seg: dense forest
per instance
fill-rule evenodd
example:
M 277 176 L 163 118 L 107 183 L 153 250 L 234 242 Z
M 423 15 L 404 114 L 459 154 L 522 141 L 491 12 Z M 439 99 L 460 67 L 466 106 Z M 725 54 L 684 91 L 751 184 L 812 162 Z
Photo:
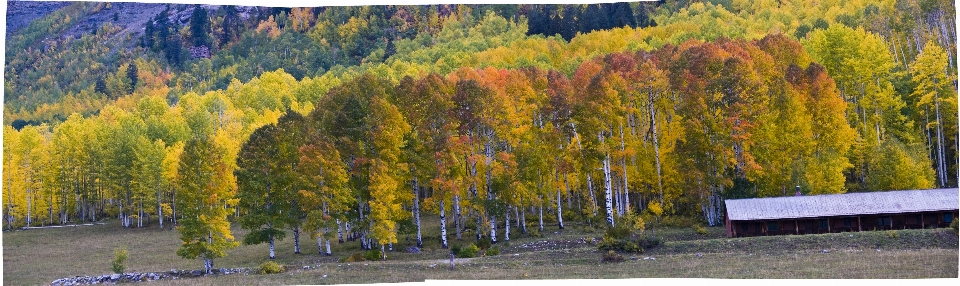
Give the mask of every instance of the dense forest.
M 165 4 L 139 30 L 108 21 L 81 33 L 66 33 L 90 15 L 110 13 L 111 3 L 75 2 L 36 20 L 7 37 L 4 77 L 3 210 L 5 228 L 82 222 L 117 216 L 128 227 L 184 225 L 182 256 L 215 258 L 231 245 L 230 220 L 252 231 L 240 240 L 249 245 L 283 239 L 285 228 L 329 240 L 354 235 L 367 249 L 388 246 L 402 233 L 420 235 L 420 212 L 440 214 L 444 246 L 448 235 L 460 238 L 467 228 L 478 238 L 509 240 L 511 220 L 539 224 L 572 221 L 611 226 L 624 216 L 681 224 L 723 224 L 723 199 L 792 195 L 797 185 L 805 195 L 957 186 L 957 81 L 955 3 L 938 0 L 829 1 L 810 6 L 805 1 L 723 0 L 563 5 L 448 5 L 279 8 Z

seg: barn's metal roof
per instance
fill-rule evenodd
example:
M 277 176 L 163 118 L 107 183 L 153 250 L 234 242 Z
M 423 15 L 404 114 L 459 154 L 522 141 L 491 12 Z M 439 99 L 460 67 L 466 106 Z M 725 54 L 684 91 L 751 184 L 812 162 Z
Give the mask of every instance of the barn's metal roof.
M 914 190 L 880 192 L 854 193 L 826 195 L 777 197 L 771 198 L 737 199 L 725 200 L 727 213 L 730 220 L 759 220 L 824 217 L 858 215 L 869 214 L 904 213 L 949 210 L 957 210 L 960 205 L 960 193 L 957 188 L 949 189 Z

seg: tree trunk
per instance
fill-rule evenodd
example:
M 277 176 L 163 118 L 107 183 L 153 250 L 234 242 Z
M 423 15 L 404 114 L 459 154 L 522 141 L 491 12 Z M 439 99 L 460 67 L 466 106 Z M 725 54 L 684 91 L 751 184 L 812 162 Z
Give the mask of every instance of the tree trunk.
M 593 217 L 596 217 L 598 214 L 597 205 L 597 201 L 595 197 L 591 176 L 588 172 L 587 177 L 587 182 L 589 195 L 591 203 L 591 208 Z
M 504 241 L 509 241 L 510 239 L 510 212 L 511 208 L 508 204 L 508 206 L 505 211 L 505 234 Z
M 323 239 L 322 234 L 317 234 L 317 239 L 318 253 L 319 255 L 323 255 Z
M 413 202 L 413 212 L 414 220 L 417 230 L 417 244 L 416 244 L 418 248 L 422 248 L 422 240 L 421 227 L 419 207 L 419 188 L 418 179 L 415 177 L 413 181 L 413 189 L 414 195 Z
M 300 233 L 300 226 L 298 225 L 296 226 L 295 226 L 293 230 L 294 234 L 294 246 L 295 254 L 301 254 L 300 249 L 299 239 Z
M 342 243 L 344 242 L 343 235 L 343 229 L 341 221 L 338 219 L 336 219 L 337 228 L 338 236 L 338 243 Z
M 441 235 L 441 240 L 443 250 L 448 248 L 447 234 L 446 225 L 445 211 L 444 208 L 445 208 L 443 200 L 441 198 L 440 203 L 440 213 Z
M 461 240 L 461 233 L 463 228 L 462 221 L 462 217 L 460 205 L 460 200 L 459 195 L 454 194 L 454 220 L 456 231 L 456 237 L 458 241 Z
M 942 128 L 942 119 L 939 107 L 939 98 L 935 96 L 935 105 L 937 125 L 938 154 L 938 163 L 940 183 L 940 187 L 946 187 L 946 165 L 943 146 L 944 142 Z
M 519 212 L 520 215 L 519 216 L 521 232 L 524 234 L 528 233 L 527 232 L 526 224 L 525 220 L 525 216 L 526 210 L 523 212 Z
M 561 193 L 559 189 L 557 191 L 557 201 L 556 199 L 557 207 L 557 212 L 558 226 L 560 230 L 564 229 L 562 214 Z
M 326 251 L 326 255 L 328 256 L 332 256 L 331 246 L 330 239 L 328 239 L 325 241 Z
M 275 243 L 273 235 L 271 234 L 269 237 L 269 259 L 275 259 Z
M 543 223 L 543 211 L 542 200 L 539 207 L 538 206 L 539 216 L 539 231 L 542 232 L 543 232 L 544 228 Z
M 605 202 L 607 219 L 608 223 L 611 227 L 615 226 L 613 214 L 613 208 L 611 179 L 609 158 L 609 154 L 608 153 L 603 161 L 604 182 L 605 190 Z

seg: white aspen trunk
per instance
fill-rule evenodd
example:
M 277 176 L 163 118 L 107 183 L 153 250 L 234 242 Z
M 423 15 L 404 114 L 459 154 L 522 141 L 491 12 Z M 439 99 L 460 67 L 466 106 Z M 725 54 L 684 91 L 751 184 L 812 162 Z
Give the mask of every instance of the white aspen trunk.
M 416 239 L 417 237 L 417 245 L 418 249 L 423 247 L 421 229 L 421 225 L 419 207 L 419 188 L 418 179 L 414 177 L 413 184 L 413 190 L 415 195 L 413 199 L 413 210 L 414 220 L 417 230 Z
M 300 235 L 300 226 L 298 225 L 296 226 L 295 226 L 293 230 L 294 234 L 294 242 L 295 254 L 301 254 L 300 249 L 299 237 Z
M 519 224 L 521 229 L 521 232 L 526 235 L 527 231 L 525 219 L 525 216 L 526 210 L 523 212 L 519 212 L 519 219 L 521 223 Z
M 205 270 L 207 274 L 212 274 L 213 265 L 213 261 L 211 257 L 207 257 L 206 253 L 203 255 L 205 262 Z M 212 233 L 208 232 L 208 236 L 207 241 L 208 244 L 212 244 L 213 240 L 212 239 Z
M 595 196 L 593 186 L 591 175 L 588 172 L 587 177 L 587 182 L 589 195 L 591 202 L 591 208 L 593 217 L 596 217 L 598 214 L 597 206 L 597 202 Z
M 338 236 L 338 243 L 342 243 L 344 242 L 343 235 L 343 229 L 341 221 L 338 219 L 336 219 L 337 228 Z
M 275 259 L 275 243 L 273 235 L 270 235 L 269 238 L 269 259 Z
M 516 220 L 516 227 L 519 228 L 521 223 L 520 216 L 519 212 L 520 206 L 517 206 L 513 208 Z
M 211 258 L 207 258 L 206 255 L 203 256 L 205 272 L 207 274 L 212 274 L 213 263 Z
M 494 201 L 494 195 L 492 189 L 492 168 L 489 168 L 493 160 L 493 153 L 494 151 L 489 139 L 485 143 L 485 162 L 487 167 L 486 170 L 486 182 L 487 200 Z M 491 243 L 497 243 L 496 218 L 494 212 L 488 210 L 489 217 L 490 233 Z M 493 131 L 488 131 L 488 137 L 490 136 L 489 134 Z
M 587 171 L 587 185 L 591 201 L 591 208 L 593 217 L 597 217 L 597 202 L 594 193 L 591 175 Z M 582 153 L 582 147 L 578 133 L 576 131 L 575 125 L 572 121 L 570 124 L 575 138 L 577 138 L 578 151 L 579 149 Z
M 446 225 L 445 212 L 444 208 L 445 208 L 444 202 L 441 198 L 440 203 L 440 213 L 441 235 L 441 240 L 443 250 L 448 248 L 447 234 Z
M 463 228 L 461 210 L 459 201 L 460 201 L 459 195 L 454 195 L 454 219 L 456 231 L 456 237 L 458 241 L 461 240 L 461 233 Z
M 29 227 L 31 226 L 32 218 L 32 200 L 30 194 L 30 188 L 27 188 L 26 192 L 27 208 L 27 213 L 26 226 Z
M 162 209 L 162 197 L 161 190 L 158 186 L 157 191 L 157 200 L 158 218 L 159 226 L 162 231 L 163 228 L 163 221 L 164 219 Z
M 393 250 L 393 246 L 392 242 L 389 242 L 388 245 L 388 250 L 392 252 Z
M 564 229 L 562 214 L 561 203 L 561 193 L 559 189 L 557 189 L 557 201 L 556 199 L 557 207 L 557 212 L 558 226 L 560 230 Z
M 511 208 L 508 204 L 508 206 L 505 211 L 505 234 L 504 241 L 509 241 L 510 239 L 510 212 Z
M 382 244 L 381 243 L 380 248 L 382 257 L 382 261 L 385 261 L 386 259 L 386 255 L 384 249 L 384 245 Z
M 660 160 L 658 135 L 656 115 L 654 107 L 654 94 L 651 90 L 649 93 L 649 109 L 652 132 L 653 142 L 653 148 L 655 152 L 655 162 L 657 174 L 657 180 L 659 196 L 659 201 L 660 205 L 663 205 L 663 192 L 661 174 L 661 165 Z
M 538 206 L 539 216 L 539 230 L 541 233 L 544 229 L 543 222 L 543 212 L 542 199 L 539 208 Z
M 492 211 L 490 211 L 490 220 L 489 218 L 490 231 L 491 243 L 497 243 L 497 238 L 496 227 L 495 216 L 494 216 Z
M 611 179 L 609 158 L 609 154 L 606 154 L 605 158 L 603 161 L 604 183 L 605 189 L 605 201 L 607 220 L 611 227 L 615 226 L 613 214 L 613 207 Z
M 617 218 L 622 217 L 622 204 L 621 199 L 619 182 L 616 175 L 611 174 L 611 181 L 613 189 L 613 205 L 614 213 Z
M 629 197 L 628 192 L 629 192 L 627 171 L 626 156 L 622 158 L 621 157 L 622 177 L 622 189 L 623 199 L 621 207 L 622 209 L 622 213 L 629 213 Z M 623 125 L 621 123 L 620 127 L 621 147 L 621 151 L 625 154 L 625 138 L 623 129 Z
M 936 117 L 937 121 L 938 153 L 939 162 L 938 166 L 940 175 L 937 175 L 941 178 L 940 183 L 941 187 L 945 187 L 946 183 L 946 165 L 943 146 L 944 142 L 942 130 L 942 119 L 939 107 L 939 98 L 937 97 L 934 99 L 935 103 Z
M 328 239 L 325 241 L 326 251 L 326 255 L 328 256 L 332 256 L 331 246 L 330 239 Z
M 323 255 L 323 239 L 322 234 L 317 233 L 317 239 L 318 253 L 319 255 Z

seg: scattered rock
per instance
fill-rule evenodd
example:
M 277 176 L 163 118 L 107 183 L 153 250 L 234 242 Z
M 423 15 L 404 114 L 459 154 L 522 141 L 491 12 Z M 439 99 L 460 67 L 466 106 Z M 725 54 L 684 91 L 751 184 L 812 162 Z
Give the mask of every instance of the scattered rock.
M 831 250 L 824 249 L 820 251 L 822 252 L 820 253 L 829 253 L 830 251 Z
M 406 247 L 406 252 L 411 253 L 421 253 L 421 249 L 415 246 L 411 246 L 407 248 Z
M 697 258 L 701 258 L 702 256 L 702 254 L 700 253 L 698 253 L 696 254 Z

